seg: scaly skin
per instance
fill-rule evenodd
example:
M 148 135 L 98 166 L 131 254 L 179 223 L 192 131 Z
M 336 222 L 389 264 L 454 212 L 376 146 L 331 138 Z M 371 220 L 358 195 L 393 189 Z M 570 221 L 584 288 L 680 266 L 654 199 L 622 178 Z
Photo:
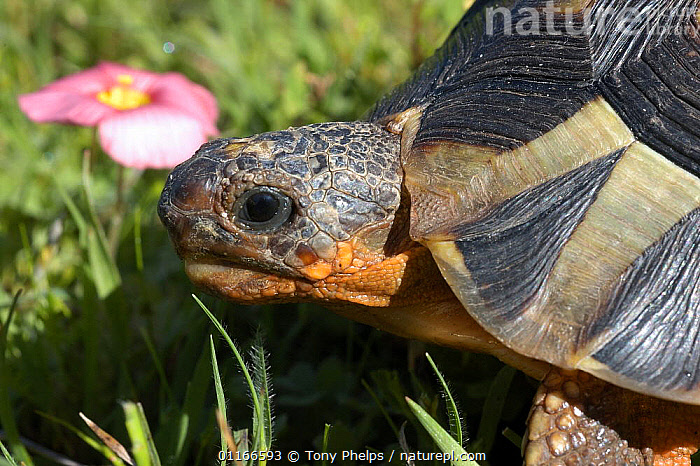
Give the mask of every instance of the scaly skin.
M 527 446 L 525 450 L 525 465 L 560 466 L 593 464 L 655 466 L 691 466 L 690 455 L 698 450 L 697 438 L 700 414 L 700 407 L 681 404 L 650 397 L 617 387 L 583 372 L 562 371 L 555 368 L 547 376 L 537 392 L 528 421 Z

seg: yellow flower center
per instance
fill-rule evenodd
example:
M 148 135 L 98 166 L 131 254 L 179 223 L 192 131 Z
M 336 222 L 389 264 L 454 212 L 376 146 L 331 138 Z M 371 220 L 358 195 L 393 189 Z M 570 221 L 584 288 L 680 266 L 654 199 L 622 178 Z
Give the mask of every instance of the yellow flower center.
M 110 106 L 118 110 L 128 110 L 149 104 L 151 100 L 149 95 L 141 91 L 131 88 L 134 78 L 130 75 L 124 74 L 117 77 L 118 84 L 105 91 L 99 92 L 96 96 L 97 100 L 102 103 Z

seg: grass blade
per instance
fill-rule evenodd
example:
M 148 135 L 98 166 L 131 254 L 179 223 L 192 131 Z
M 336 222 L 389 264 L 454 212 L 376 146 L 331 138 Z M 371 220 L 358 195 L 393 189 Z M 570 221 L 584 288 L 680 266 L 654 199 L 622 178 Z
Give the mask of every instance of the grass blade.
M 197 296 L 193 295 L 192 296 L 214 325 L 232 350 L 247 383 L 252 400 L 254 414 L 254 419 L 262 419 L 262 409 L 255 385 L 245 362 L 235 344 L 225 330 L 222 325 L 201 301 Z M 251 447 L 251 451 L 259 450 L 260 438 L 265 434 L 259 430 L 254 431 L 253 445 Z M 257 427 L 261 429 L 264 423 L 258 423 Z
M 135 207 L 134 212 L 134 250 L 136 267 L 139 272 L 143 272 L 144 267 L 143 256 L 142 240 L 141 229 L 141 221 L 142 213 L 140 205 Z
M 12 466 L 18 466 L 17 464 L 12 457 L 9 452 L 1 441 L 0 442 L 0 451 L 2 451 L 4 457 L 8 463 Z
M 216 415 L 217 423 L 221 432 L 223 445 L 222 450 L 223 452 L 232 452 L 233 462 L 236 466 L 243 466 L 243 463 L 237 459 L 237 453 L 238 449 L 232 432 L 230 426 L 226 422 L 221 411 L 217 408 Z M 227 460 L 222 460 L 222 464 L 226 464 Z
M 195 431 L 195 426 L 202 422 L 204 416 L 207 409 L 207 396 L 209 392 L 211 382 L 210 361 L 208 343 L 206 341 L 202 348 L 187 386 L 182 409 L 180 413 L 180 419 L 177 437 L 175 445 L 162 445 L 172 451 L 175 459 L 171 466 L 179 466 L 185 464 L 188 455 L 188 451 L 191 447 L 187 441 Z
M 425 355 L 442 385 L 443 395 L 446 401 L 447 406 L 447 410 L 450 426 L 450 433 L 460 446 L 464 444 L 462 419 L 455 401 L 447 383 L 430 355 L 426 351 Z
M 322 446 L 322 454 L 324 454 L 328 452 L 328 445 L 329 441 L 330 433 L 332 427 L 330 424 L 326 423 L 324 429 L 323 441 Z M 327 464 L 326 455 L 323 455 L 324 460 L 323 461 L 322 466 L 326 466 Z
M 125 447 L 112 436 L 101 428 L 81 412 L 78 414 L 88 426 L 103 443 L 122 460 L 130 465 L 134 464 Z
M 65 205 L 79 232 L 81 243 L 84 239 L 88 228 L 85 220 L 78 207 L 59 182 L 54 177 L 54 187 L 59 194 Z
M 162 466 L 154 444 L 152 436 L 142 407 L 140 403 L 128 402 L 123 402 L 122 405 L 126 419 L 126 428 L 132 443 L 132 451 L 135 462 L 138 466 Z
M 510 441 L 515 446 L 519 449 L 523 448 L 522 447 L 523 438 L 518 433 L 507 427 L 502 431 L 502 435 Z
M 158 375 L 160 385 L 166 394 L 166 398 L 169 403 L 172 403 L 174 398 L 164 369 L 159 357 L 153 341 L 147 331 L 144 327 L 139 327 L 139 331 L 150 355 L 154 366 Z
M 228 426 L 226 410 L 226 403 L 218 365 L 214 343 L 212 335 L 209 335 L 212 368 L 214 379 L 214 383 L 217 401 L 217 417 L 220 427 Z M 227 432 L 222 428 L 220 428 L 221 434 L 221 451 L 226 452 L 228 451 L 227 445 L 229 444 L 227 437 Z M 221 460 L 221 466 L 226 466 L 226 459 Z M 235 449 L 235 444 L 230 447 Z
M 89 174 L 84 164 L 83 171 L 83 189 L 89 212 L 89 223 L 85 218 L 78 207 L 58 181 L 54 178 L 54 185 L 77 227 L 81 244 L 86 249 L 95 287 L 100 298 L 108 296 L 115 288 L 121 284 L 121 277 L 116 264 L 109 252 L 107 245 L 106 236 L 95 211 L 90 187 Z
M 426 430 L 431 437 L 436 443 L 442 452 L 446 454 L 451 454 L 455 457 L 462 457 L 467 458 L 468 454 L 456 440 L 451 437 L 449 433 L 444 430 L 421 406 L 408 397 L 405 397 L 406 401 L 416 417 Z M 476 462 L 469 460 L 451 460 L 452 465 L 469 466 L 480 466 Z
M 274 419 L 272 410 L 271 399 L 273 395 L 269 375 L 269 367 L 267 354 L 263 346 L 261 334 L 258 332 L 251 352 L 251 356 L 253 363 L 253 371 L 254 381 L 261 404 L 261 415 L 259 421 L 263 423 L 261 431 L 264 433 L 264 437 L 262 446 L 264 450 L 270 449 L 272 440 Z

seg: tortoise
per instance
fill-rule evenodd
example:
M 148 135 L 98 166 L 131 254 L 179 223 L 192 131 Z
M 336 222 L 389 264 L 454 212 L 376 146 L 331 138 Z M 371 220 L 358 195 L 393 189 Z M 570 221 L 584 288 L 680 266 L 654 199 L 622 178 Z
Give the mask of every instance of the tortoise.
M 341 315 L 399 335 L 463 349 L 490 353 L 542 381 L 528 419 L 523 461 L 528 465 L 587 465 L 591 464 L 688 465 L 700 438 L 700 9 L 698 0 L 476 0 L 441 46 L 409 79 L 380 100 L 361 121 L 314 124 L 242 138 L 221 139 L 207 143 L 169 175 L 157 209 L 192 282 L 216 296 L 242 303 L 316 301 Z

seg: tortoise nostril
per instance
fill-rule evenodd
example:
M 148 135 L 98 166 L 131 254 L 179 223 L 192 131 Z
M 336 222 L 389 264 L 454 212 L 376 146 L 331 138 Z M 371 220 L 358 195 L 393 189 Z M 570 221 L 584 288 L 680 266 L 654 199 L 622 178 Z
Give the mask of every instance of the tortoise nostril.
M 185 212 L 212 211 L 218 176 L 218 163 L 211 159 L 199 157 L 191 159 L 176 167 L 169 176 L 162 193 L 159 205 L 159 212 L 171 205 Z
M 180 255 L 189 247 L 187 238 L 190 234 L 193 223 L 191 214 L 209 212 L 214 212 L 214 201 L 219 178 L 219 163 L 211 159 L 202 157 L 194 157 L 178 165 L 169 175 L 164 187 L 159 201 L 157 210 L 161 221 L 166 228 Z
M 173 241 L 177 250 L 179 251 L 179 245 L 184 237 L 189 233 L 189 227 L 191 222 L 187 216 L 178 210 L 173 208 L 169 201 L 161 197 L 157 210 L 161 222 L 166 228 L 170 237 Z

